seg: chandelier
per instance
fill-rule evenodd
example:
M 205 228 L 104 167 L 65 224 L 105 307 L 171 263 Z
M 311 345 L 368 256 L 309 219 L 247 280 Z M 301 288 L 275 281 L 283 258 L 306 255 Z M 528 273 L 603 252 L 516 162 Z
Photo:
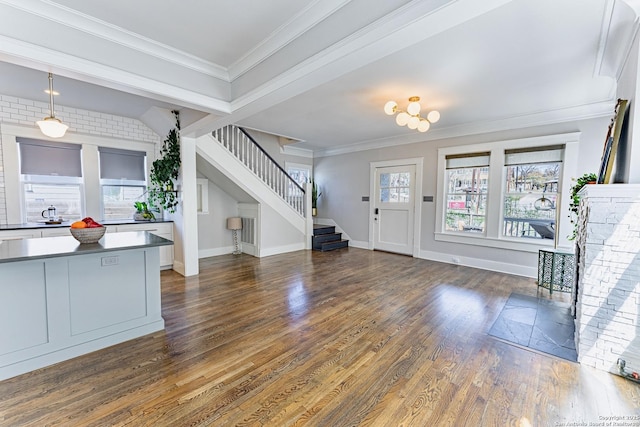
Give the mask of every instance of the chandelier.
M 413 96 L 408 99 L 409 103 L 406 111 L 398 109 L 398 104 L 394 101 L 389 101 L 384 105 L 384 110 L 387 115 L 393 115 L 397 113 L 396 122 L 399 126 L 406 126 L 410 129 L 416 129 L 420 132 L 426 132 L 432 123 L 436 123 L 440 118 L 440 113 L 435 110 L 429 112 L 426 117 L 421 117 L 420 113 L 421 109 L 420 101 L 420 97 L 416 96 Z
M 53 98 L 54 94 L 53 87 L 53 77 L 52 73 L 48 73 L 49 85 L 49 89 L 48 91 L 50 99 L 50 116 L 46 117 L 42 120 L 36 122 L 40 129 L 43 134 L 50 137 L 54 138 L 58 138 L 63 136 L 68 128 L 68 126 L 62 123 L 62 121 L 54 116 L 54 103 Z

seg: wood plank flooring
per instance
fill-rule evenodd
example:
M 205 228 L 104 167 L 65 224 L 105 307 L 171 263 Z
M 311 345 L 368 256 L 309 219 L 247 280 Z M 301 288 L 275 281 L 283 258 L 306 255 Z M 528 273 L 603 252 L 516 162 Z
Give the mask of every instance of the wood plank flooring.
M 557 426 L 572 422 L 600 422 L 604 416 L 640 417 L 640 387 L 619 377 L 504 343 L 486 335 L 512 291 L 536 296 L 535 280 L 397 255 L 351 248 L 335 252 L 304 251 L 258 259 L 247 255 L 218 257 L 201 260 L 201 274 L 186 279 L 171 271 L 162 272 L 162 304 L 166 330 L 40 370 L 0 382 L 0 426 L 491 426 Z

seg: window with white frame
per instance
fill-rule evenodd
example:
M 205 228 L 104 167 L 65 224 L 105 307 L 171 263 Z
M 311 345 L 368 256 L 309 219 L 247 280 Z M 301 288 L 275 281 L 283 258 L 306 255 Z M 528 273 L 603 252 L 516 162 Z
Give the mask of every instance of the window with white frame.
M 489 162 L 490 152 L 453 155 L 446 156 L 446 168 L 445 179 L 446 183 L 445 230 L 451 232 L 460 232 L 481 233 L 485 231 L 489 169 Z
M 130 219 L 135 211 L 134 202 L 139 201 L 145 201 L 146 183 L 146 153 L 141 151 L 135 151 L 104 147 L 99 147 L 100 182 L 102 190 L 102 199 L 103 219 Z
M 304 189 L 305 183 L 310 182 L 312 178 L 311 170 L 311 166 L 309 165 L 285 162 L 286 173 L 298 184 L 300 188 Z M 288 184 L 287 193 L 290 203 L 298 203 L 302 200 L 303 192 L 297 187 L 293 183 L 289 182 Z
M 561 196 L 568 193 L 571 183 L 571 177 L 577 173 L 578 142 L 580 133 L 571 133 L 440 148 L 438 152 L 438 180 L 435 240 L 533 252 L 540 247 L 558 245 L 566 248 L 572 244 L 567 239 L 570 234 L 571 225 L 569 219 L 557 213 L 568 209 L 568 201 Z
M 310 182 L 311 176 L 311 165 L 298 164 L 294 163 L 286 162 L 286 170 L 290 177 L 303 188 L 305 183 Z
M 27 138 L 16 138 L 19 148 L 20 170 L 20 180 L 22 191 L 22 215 L 25 222 L 35 222 L 44 221 L 44 213 L 53 205 L 56 209 L 56 215 L 67 222 L 82 218 L 83 211 L 81 145 L 46 141 Z
M 561 174 L 563 154 L 564 150 L 562 146 L 543 147 L 512 149 L 505 150 L 505 180 L 503 184 L 503 223 L 502 230 L 503 236 L 530 239 L 554 239 L 556 226 L 556 208 L 559 194 L 558 185 Z

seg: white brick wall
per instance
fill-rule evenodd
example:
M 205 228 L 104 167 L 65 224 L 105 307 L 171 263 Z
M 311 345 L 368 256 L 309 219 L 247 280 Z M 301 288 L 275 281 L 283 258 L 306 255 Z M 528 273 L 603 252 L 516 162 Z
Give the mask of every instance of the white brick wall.
M 156 154 L 163 139 L 156 134 L 139 120 L 107 114 L 56 105 L 55 115 L 70 127 L 68 131 L 83 134 L 88 134 L 144 142 L 150 142 L 156 144 Z M 5 123 L 17 124 L 36 127 L 35 122 L 49 115 L 49 104 L 45 102 L 34 101 L 0 94 L 0 128 Z M 2 150 L 0 150 L 0 224 L 7 224 L 4 169 Z
M 617 358 L 625 359 L 628 370 L 640 372 L 640 185 L 617 185 L 593 185 L 585 187 L 580 204 L 580 221 L 577 238 L 577 244 L 579 249 L 578 272 L 579 278 L 576 311 L 576 345 L 579 363 L 618 374 Z

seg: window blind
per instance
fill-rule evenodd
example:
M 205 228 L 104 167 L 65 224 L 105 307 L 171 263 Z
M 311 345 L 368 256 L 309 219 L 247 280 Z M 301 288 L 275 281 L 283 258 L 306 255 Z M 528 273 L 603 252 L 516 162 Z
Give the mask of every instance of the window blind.
M 472 168 L 479 167 L 489 167 L 490 153 L 488 152 L 483 152 L 481 153 L 462 154 L 454 155 L 450 155 L 446 156 L 446 169 Z
M 145 152 L 136 151 L 103 147 L 99 147 L 100 179 L 107 179 L 128 180 L 139 181 L 146 181 L 146 170 L 145 166 L 146 154 Z
M 46 141 L 19 137 L 15 139 L 19 143 L 20 161 L 20 172 L 24 175 L 42 175 L 57 176 L 82 177 L 81 145 L 57 142 Z
M 562 162 L 564 155 L 564 145 L 559 145 L 557 146 L 552 146 L 529 148 L 505 150 L 505 166 L 509 166 L 523 164 L 548 163 Z

